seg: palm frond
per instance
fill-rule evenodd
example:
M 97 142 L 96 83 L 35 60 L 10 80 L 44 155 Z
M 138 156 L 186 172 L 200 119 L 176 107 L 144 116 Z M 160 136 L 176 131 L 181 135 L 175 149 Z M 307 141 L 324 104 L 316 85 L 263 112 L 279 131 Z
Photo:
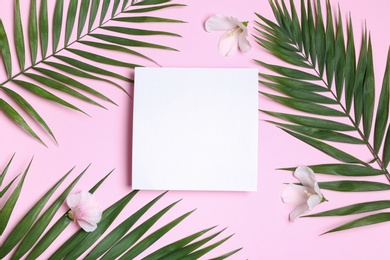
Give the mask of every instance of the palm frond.
M 352 17 L 348 18 L 345 35 L 341 12 L 338 10 L 337 18 L 333 19 L 332 8 L 328 0 L 325 6 L 326 12 L 322 10 L 321 1 L 301 0 L 301 14 L 299 19 L 293 0 L 289 1 L 290 11 L 287 7 L 285 1 L 270 0 L 276 23 L 258 14 L 257 31 L 259 35 L 254 37 L 259 45 L 282 61 L 277 64 L 270 64 L 259 61 L 255 62 L 273 73 L 260 73 L 260 83 L 273 92 L 259 92 L 267 97 L 300 113 L 287 114 L 271 111 L 262 111 L 282 121 L 269 121 L 289 134 L 341 162 L 340 163 L 309 166 L 317 173 L 353 177 L 385 176 L 390 182 L 390 175 L 387 167 L 390 161 L 389 92 L 390 86 L 390 49 L 388 53 L 387 64 L 378 105 L 375 107 L 375 90 L 374 67 L 371 37 L 366 28 L 363 32 L 360 51 L 356 52 Z M 388 190 L 390 186 L 383 182 L 361 181 L 347 179 L 340 181 L 318 182 L 321 188 L 335 191 L 348 192 L 356 191 L 363 192 L 369 191 Z M 367 203 L 351 205 L 341 208 L 308 216 L 349 215 L 389 208 L 385 201 L 375 201 Z M 331 230 L 332 232 L 389 221 L 388 212 L 366 216 Z M 369 163 L 338 147 L 342 143 L 355 144 L 360 149 L 366 149 L 371 153 L 373 160 Z M 307 112 L 310 116 L 302 115 Z M 294 169 L 290 167 L 283 170 Z
M 56 0 L 54 9 L 50 18 L 51 11 L 48 7 L 47 0 L 42 0 L 38 7 L 36 0 L 30 0 L 29 21 L 24 25 L 21 18 L 20 1 L 15 2 L 15 17 L 13 24 L 15 38 L 11 40 L 7 35 L 7 29 L 0 17 L 0 60 L 4 63 L 4 67 L 7 77 L 0 85 L 0 91 L 8 95 L 0 100 L 0 111 L 6 114 L 8 118 L 33 137 L 44 144 L 36 129 L 31 126 L 36 123 L 56 142 L 53 132 L 43 118 L 42 112 L 37 110 L 34 103 L 20 88 L 24 89 L 41 98 L 86 114 L 80 107 L 65 99 L 67 95 L 79 101 L 106 108 L 103 102 L 116 103 L 80 78 L 70 78 L 74 76 L 99 80 L 106 85 L 118 87 L 127 93 L 129 83 L 133 81 L 126 76 L 100 68 L 104 65 L 124 67 L 130 69 L 152 62 L 158 64 L 151 58 L 136 49 L 149 48 L 178 51 L 174 48 L 153 42 L 152 35 L 163 35 L 169 37 L 181 36 L 167 30 L 158 31 L 142 29 L 143 25 L 149 23 L 182 23 L 183 21 L 167 18 L 154 16 L 153 12 L 157 10 L 183 7 L 183 4 L 163 4 L 171 1 L 128 1 L 72 0 L 68 1 Z M 113 53 L 119 52 L 128 55 L 127 62 L 112 58 L 112 55 L 107 54 L 107 50 Z M 17 61 L 20 68 L 16 73 L 12 69 L 12 64 Z M 28 28 L 28 34 L 24 36 L 23 27 Z M 77 59 L 70 58 L 70 54 L 78 56 Z M 128 62 L 133 56 L 137 62 Z M 124 35 L 115 37 L 112 32 Z M 106 14 L 111 7 L 111 14 Z M 14 49 L 16 56 L 12 55 Z
M 179 201 L 174 202 L 144 220 L 140 219 L 150 213 L 152 208 L 166 193 L 159 195 L 129 216 L 106 234 L 107 230 L 112 227 L 114 222 L 137 194 L 137 189 L 121 198 L 105 210 L 96 230 L 92 232 L 86 232 L 81 229 L 75 233 L 58 248 L 48 259 L 76 259 L 85 254 L 85 259 L 112 259 L 118 257 L 122 259 L 132 259 L 142 253 L 147 254 L 146 259 L 197 259 L 217 247 L 232 236 L 226 237 L 219 241 L 214 241 L 224 230 L 205 237 L 214 227 L 208 228 L 191 234 L 158 249 L 151 250 L 151 246 L 184 220 L 191 215 L 193 211 L 185 213 L 162 225 L 160 219 L 168 213 Z M 73 172 L 74 167 L 47 191 L 28 211 L 8 234 L 0 248 L 0 258 L 25 259 L 35 259 L 40 258 L 55 240 L 59 240 L 62 232 L 73 222 L 64 212 L 61 213 L 64 202 L 81 177 L 87 172 L 89 165 L 79 174 L 74 179 L 54 201 L 47 205 L 63 182 Z M 5 230 L 20 196 L 25 177 L 30 167 L 31 161 L 14 190 L 9 196 L 0 212 L 1 222 L 0 221 L 1 234 Z M 111 171 L 94 185 L 89 191 L 94 194 L 112 172 Z M 3 180 L 13 159 L 12 157 L 0 175 L 0 184 Z M 219 259 L 225 259 L 241 249 L 236 249 L 219 257 Z M 54 218 L 60 214 L 56 222 Z M 97 240 L 101 240 L 94 246 Z

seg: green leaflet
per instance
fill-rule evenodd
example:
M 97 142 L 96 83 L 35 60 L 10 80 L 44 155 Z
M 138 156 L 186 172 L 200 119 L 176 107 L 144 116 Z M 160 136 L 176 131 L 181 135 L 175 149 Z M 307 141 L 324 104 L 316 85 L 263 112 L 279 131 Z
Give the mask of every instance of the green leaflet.
M 29 134 L 40 142 L 44 145 L 46 146 L 45 144 L 31 128 L 19 113 L 12 107 L 6 102 L 2 99 L 0 99 L 0 111 L 3 111 L 9 118 L 23 129 Z
M 305 81 L 302 80 L 298 80 L 290 78 L 285 77 L 281 77 L 270 75 L 259 73 L 259 77 L 260 76 L 273 82 L 278 83 L 286 87 L 293 88 L 301 89 L 303 90 L 317 92 L 326 92 L 329 90 L 328 89 L 322 86 Z
M 86 41 L 80 41 L 81 44 L 86 44 L 84 45 L 92 46 L 98 48 L 109 50 L 113 50 L 134 55 L 151 61 L 157 64 L 155 61 L 140 53 L 123 47 L 117 45 L 111 44 L 100 43 L 96 42 Z
M 314 19 L 311 1 L 309 0 L 307 0 L 307 20 L 308 32 L 308 36 L 310 39 L 310 43 L 309 52 L 311 61 L 313 66 L 315 66 L 317 61 L 317 57 L 316 42 L 316 32 L 314 22 L 315 19 Z
M 147 30 L 132 28 L 127 27 L 111 26 L 103 26 L 101 29 L 120 33 L 130 35 L 166 35 L 171 36 L 180 37 L 180 35 L 174 33 L 168 32 L 151 30 Z
M 76 15 L 77 10 L 78 0 L 70 0 L 68 8 L 66 24 L 65 35 L 65 46 L 67 46 L 71 37 L 75 21 Z
M 280 39 L 273 35 L 277 34 L 276 32 L 269 28 L 263 25 L 256 22 L 260 27 L 264 27 L 267 28 L 267 31 L 261 31 L 257 28 L 254 29 L 259 33 L 266 39 L 270 42 L 272 42 L 275 46 L 273 47 L 280 47 L 285 50 L 289 50 L 287 51 L 298 53 L 299 51 L 296 46 L 294 46 L 287 42 Z M 258 42 L 259 42 L 262 38 L 255 36 L 254 36 Z M 272 33 L 268 32 L 271 31 L 272 31 Z M 260 17 L 262 16 L 257 15 Z M 260 18 L 263 19 L 265 18 Z M 275 49 L 277 48 L 272 48 Z
M 348 164 L 322 164 L 320 165 L 311 165 L 307 167 L 309 167 L 316 173 L 335 175 L 343 176 L 356 177 L 361 177 L 376 176 L 381 175 L 386 173 L 382 170 L 378 170 L 373 168 L 363 166 Z M 289 168 L 282 168 L 282 170 L 288 170 L 292 171 L 295 170 L 295 167 L 291 167 Z
M 330 86 L 332 85 L 334 72 L 335 62 L 332 57 L 335 57 L 335 39 L 334 30 L 333 19 L 332 10 L 330 5 L 330 1 L 328 0 L 327 3 L 327 20 L 325 41 L 326 43 L 325 58 L 326 74 L 328 85 Z
M 94 248 L 86 257 L 85 260 L 91 260 L 96 259 L 102 255 L 121 239 L 128 231 L 145 213 L 147 211 L 159 200 L 167 193 L 163 193 L 151 201 L 140 209 L 135 213 L 125 220 L 119 225 L 103 239 Z
M 33 107 L 21 96 L 15 92 L 10 89 L 3 87 L 2 90 L 15 101 L 20 105 L 20 107 L 24 109 L 27 113 L 31 115 L 31 117 L 43 127 L 52 137 L 57 144 L 57 141 L 54 135 L 49 127 L 43 119 Z
M 1 190 L 0 191 L 0 197 L 1 199 L 4 195 L 10 188 L 17 178 L 18 176 L 16 177 L 7 184 L 6 187 L 5 187 Z
M 363 85 L 363 126 L 365 137 L 369 138 L 370 136 L 372 125 L 374 109 L 375 97 L 375 87 L 374 70 L 373 63 L 371 38 L 370 36 L 368 41 L 367 62 L 367 66 L 366 73 Z
M 90 60 L 104 64 L 112 65 L 117 66 L 126 67 L 130 68 L 139 67 L 140 65 L 123 62 L 119 61 L 115 59 L 107 58 L 103 56 L 80 50 L 75 49 L 67 48 L 67 50 L 77 55 Z
M 57 81 L 35 74 L 29 73 L 25 73 L 25 75 L 47 86 L 47 87 L 55 89 L 63 92 L 94 105 L 101 106 L 99 107 L 105 108 L 103 106 L 82 94 Z M 76 109 L 77 110 L 81 112 L 83 111 Z
M 351 181 L 345 180 L 347 181 L 338 181 L 324 182 L 320 182 L 318 183 L 320 188 L 323 189 L 346 192 L 358 192 L 375 191 L 390 190 L 390 185 L 378 182 L 360 181 Z
M 121 7 L 122 13 L 126 8 L 129 0 L 124 0 L 122 4 L 122 9 Z
M 40 7 L 39 20 L 39 29 L 40 35 L 41 49 L 42 57 L 45 58 L 46 58 L 48 43 L 49 32 L 48 31 L 48 15 L 47 4 L 47 0 L 42 0 L 41 3 Z
M 113 20 L 120 22 L 140 23 L 151 23 L 149 22 L 156 23 L 184 23 L 183 21 L 172 19 L 156 17 L 146 16 L 138 16 L 134 17 L 124 17 L 114 18 Z
M 14 208 L 19 197 L 25 180 L 25 178 L 28 172 L 32 162 L 32 159 L 23 174 L 17 186 L 12 193 L 4 205 L 0 212 L 0 219 L 2 220 L 0 223 L 0 235 L 2 235 L 8 223 Z M 3 247 L 1 247 L 0 250 L 3 250 Z M 5 168 L 8 169 L 8 166 Z M 11 160 L 9 163 L 10 164 Z
M 357 214 L 385 209 L 390 208 L 390 201 L 388 200 L 384 200 L 380 201 L 376 201 L 361 203 L 355 204 L 348 206 L 342 207 L 332 210 L 322 212 L 315 214 L 307 215 L 303 217 L 314 217 L 335 216 L 343 216 Z
M 141 41 L 133 40 L 125 38 L 115 36 L 99 34 L 91 34 L 92 37 L 106 41 L 112 43 L 133 47 L 135 46 L 140 47 L 144 47 L 161 49 L 177 51 L 176 49 L 161 45 L 149 43 Z
M 279 74 L 284 76 L 289 77 L 296 79 L 305 80 L 320 80 L 320 78 L 318 76 L 310 74 L 306 72 L 298 70 L 285 67 L 268 64 L 263 62 L 259 61 L 256 60 L 257 63 Z
M 116 243 L 101 259 L 115 259 L 125 252 L 141 238 L 154 224 L 174 206 L 178 203 L 178 201 L 169 205 L 155 214 L 125 236 Z M 129 257 L 125 259 L 133 259 Z
M 84 28 L 84 24 L 85 25 L 88 12 L 88 9 L 90 4 L 90 0 L 81 0 L 81 3 L 79 13 L 79 18 L 77 32 L 77 39 L 79 39 L 80 38 Z
M 0 187 L 1 187 L 4 180 L 5 176 L 7 173 L 10 165 L 15 155 L 14 153 L 13 155 L 3 170 L 0 176 Z
M 219 235 L 219 234 L 223 232 L 225 230 L 221 230 L 221 231 L 202 239 L 198 241 L 185 246 L 174 251 L 173 252 L 163 256 L 164 257 L 158 258 L 162 260 L 176 259 L 180 259 L 188 255 L 208 242 Z
M 363 111 L 363 87 L 367 66 L 367 37 L 366 32 L 363 38 L 363 43 L 360 54 L 357 67 L 355 79 L 353 89 L 353 94 L 355 121 L 357 125 L 359 125 Z
M 299 51 L 302 52 L 303 43 L 302 42 L 302 34 L 300 30 L 300 26 L 298 16 L 295 5 L 293 0 L 290 0 L 290 4 L 292 20 L 292 34 L 295 38 L 296 42 L 298 42 Z
M 124 81 L 130 81 L 129 79 L 123 76 L 116 73 L 111 72 L 89 64 L 75 59 L 64 56 L 58 55 L 55 56 L 55 57 L 69 64 L 82 70 L 99 74 L 107 76 L 110 76 L 115 78 L 120 79 Z
M 326 40 L 325 31 L 322 13 L 321 5 L 319 0 L 317 0 L 317 16 L 315 34 L 316 49 L 318 61 L 318 65 L 320 76 L 322 77 L 323 75 L 325 63 L 326 51 Z
M 53 39 L 52 37 L 53 45 L 53 52 L 56 53 L 61 33 L 62 28 L 63 8 L 63 4 L 64 6 L 63 0 L 57 0 L 56 3 L 55 10 L 54 8 L 53 23 Z
M 91 30 L 96 19 L 98 10 L 100 4 L 100 0 L 93 0 L 92 3 L 91 7 L 91 11 L 89 19 L 88 28 L 88 32 L 91 32 Z
M 295 109 L 301 111 L 313 114 L 323 115 L 326 116 L 330 116 L 345 117 L 346 115 L 342 112 L 326 106 L 320 105 L 310 102 L 291 98 L 287 98 L 279 96 L 269 94 L 261 92 L 264 95 L 282 104 Z
M 138 243 L 124 254 L 120 259 L 123 260 L 129 259 L 133 259 L 154 243 L 169 231 L 177 225 L 191 214 L 192 214 L 194 210 L 189 212 L 188 212 L 170 222 L 154 232 Z M 102 260 L 104 259 L 103 257 Z
M 354 128 L 348 125 L 334 121 L 324 119 L 320 119 L 312 117 L 303 116 L 288 114 L 274 112 L 268 111 L 261 111 L 263 112 L 278 118 L 283 119 L 287 121 L 305 126 L 331 130 L 340 131 L 351 131 L 355 130 Z
M 87 115 L 87 114 L 78 108 L 71 104 L 58 97 L 38 86 L 25 81 L 15 80 L 14 81 L 15 83 L 24 88 L 39 96 L 43 97 L 48 100 L 50 100 L 57 103 L 75 110 L 85 114 Z
M 87 86 L 67 76 L 54 71 L 42 68 L 34 68 L 38 71 L 50 77 L 70 86 L 72 86 L 87 92 L 106 101 L 111 102 L 111 103 L 116 105 L 112 100 L 102 94 Z
M 132 3 L 133 6 L 138 6 L 149 5 L 160 4 L 172 1 L 170 0 L 145 0 L 141 1 L 136 1 L 138 2 L 134 4 Z
M 115 17 L 116 12 L 119 6 L 119 4 L 120 0 L 114 0 L 114 2 L 111 15 L 112 18 Z
M 362 141 L 354 137 L 340 133 L 328 130 L 326 130 L 315 128 L 296 125 L 285 124 L 269 121 L 270 122 L 281 127 L 285 129 L 288 129 L 301 134 L 309 136 L 313 138 L 329 141 L 345 143 L 358 144 L 366 144 Z
M 107 13 L 109 7 L 110 1 L 111 0 L 104 0 L 102 6 L 101 11 L 99 24 L 102 25 L 105 17 Z
M 348 29 L 348 37 L 346 54 L 345 75 L 345 99 L 347 111 L 349 112 L 351 108 L 353 94 L 355 81 L 356 69 L 356 61 L 355 52 L 354 37 L 351 18 L 350 19 Z
M 228 240 L 229 239 L 234 235 L 231 235 L 211 245 L 194 252 L 186 257 L 181 258 L 181 259 L 186 260 L 194 260 L 198 259 L 202 256 L 209 252 L 213 249 L 217 247 Z
M 278 27 L 278 25 L 269 20 L 257 13 L 254 13 L 266 24 L 262 24 L 258 22 L 255 23 L 266 31 L 260 31 L 258 28 L 257 31 L 264 35 L 270 35 L 278 39 L 279 44 L 280 43 L 284 42 L 283 46 L 290 45 L 290 46 L 294 43 L 292 43 L 290 38 L 289 37 L 283 30 Z M 267 31 L 268 33 L 264 32 Z
M 187 5 L 181 4 L 169 4 L 167 5 L 163 5 L 154 7 L 144 8 L 130 10 L 123 12 L 126 13 L 141 13 L 154 11 L 163 9 L 173 7 L 182 7 Z
M 19 63 L 21 70 L 24 70 L 25 62 L 25 48 L 22 24 L 21 20 L 20 7 L 20 1 L 16 0 L 15 5 L 15 22 L 14 26 L 15 36 L 15 42 L 17 55 L 19 62 Z
M 310 40 L 308 23 L 305 4 L 304 1 L 305 0 L 301 0 L 301 5 L 300 3 L 301 9 L 301 23 L 302 41 L 304 49 L 305 56 L 308 58 L 309 57 L 310 45 Z
M 11 57 L 10 48 L 8 40 L 4 26 L 2 21 L 0 18 L 0 50 L 5 66 L 7 74 L 9 78 L 12 76 L 12 62 Z
M 334 158 L 343 162 L 350 163 L 358 163 L 365 164 L 357 158 L 342 151 L 338 149 L 323 142 L 295 133 L 286 129 L 282 129 L 286 132 L 293 136 L 325 153 Z
M 38 46 L 38 27 L 37 23 L 38 23 L 37 19 L 36 0 L 31 0 L 30 12 L 29 15 L 28 34 L 30 51 L 32 64 L 34 65 L 36 62 Z
M 359 227 L 376 224 L 385 222 L 390 221 L 390 213 L 380 213 L 376 214 L 357 219 L 357 220 L 352 221 L 333 229 L 326 232 L 323 234 L 331 233 L 333 232 L 346 230 Z
M 210 227 L 212 228 L 209 228 L 193 234 L 184 238 L 174 242 L 150 254 L 143 259 L 144 260 L 162 259 L 162 257 L 166 256 L 173 257 L 173 252 L 176 252 L 197 238 L 201 236 L 206 233 L 212 229 L 216 228 L 214 227 Z
M 337 24 L 338 22 L 336 33 L 335 52 L 333 60 L 334 60 L 334 66 L 336 94 L 337 100 L 341 101 L 341 97 L 343 89 L 345 73 L 345 55 L 346 57 L 345 50 L 344 35 L 343 31 L 342 20 L 340 9 L 339 8 Z M 332 57 L 328 56 L 330 57 L 327 57 L 329 63 Z
M 118 84 L 112 81 L 99 77 L 93 75 L 66 65 L 58 63 L 52 62 L 47 62 L 49 61 L 43 63 L 46 64 L 63 71 L 71 74 L 77 76 L 85 78 L 97 80 L 109 83 L 117 87 L 126 93 L 127 93 L 125 89 L 124 89 Z
M 233 255 L 239 251 L 243 249 L 242 248 L 238 248 L 240 249 L 237 249 L 222 255 L 211 259 L 209 260 L 222 260 L 227 258 Z
M 301 56 L 301 54 L 296 53 L 296 51 L 287 50 L 284 48 L 279 48 L 279 44 L 273 43 L 260 38 L 257 38 L 258 43 L 264 48 L 271 52 L 276 56 L 282 60 L 293 65 L 309 68 L 312 68 L 311 64 L 307 63 L 305 60 L 305 58 Z
M 315 103 L 326 104 L 339 104 L 334 100 L 332 99 L 322 95 L 309 91 L 301 90 L 302 89 L 286 88 L 285 86 L 268 82 L 262 81 L 258 82 L 268 87 L 286 95 L 293 98 L 303 100 L 310 100 Z
M 386 125 L 388 120 L 389 115 L 389 111 L 390 79 L 390 47 L 389 49 L 387 57 L 387 62 L 384 76 L 379 100 L 375 122 L 374 137 L 374 147 L 376 152 L 378 152 L 381 146 L 386 129 Z M 385 148 L 386 150 L 386 145 Z

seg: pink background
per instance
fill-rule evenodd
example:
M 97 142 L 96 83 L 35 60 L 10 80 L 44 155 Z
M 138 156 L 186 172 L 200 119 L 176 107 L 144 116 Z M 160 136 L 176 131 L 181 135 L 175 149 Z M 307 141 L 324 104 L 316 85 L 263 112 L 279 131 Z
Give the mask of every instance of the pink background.
M 230 259 L 389 259 L 388 238 L 390 227 L 388 223 L 322 236 L 320 234 L 355 217 L 314 219 L 300 219 L 294 223 L 288 222 L 288 214 L 293 208 L 281 202 L 280 195 L 285 183 L 295 181 L 290 172 L 278 172 L 275 168 L 333 162 L 332 159 L 295 139 L 263 120 L 269 118 L 263 114 L 259 114 L 259 157 L 258 192 L 169 192 L 159 203 L 153 212 L 176 200 L 183 199 L 161 222 L 165 222 L 190 210 L 197 208 L 195 212 L 156 245 L 161 245 L 199 230 L 216 225 L 221 229 L 226 227 L 225 236 L 235 233 L 233 237 L 207 257 L 212 257 L 240 247 L 245 247 Z M 25 94 L 45 119 L 54 132 L 59 142 L 59 147 L 41 131 L 37 131 L 48 145 L 48 149 L 38 143 L 0 114 L 0 167 L 4 167 L 13 153 L 17 152 L 5 183 L 24 170 L 33 155 L 33 163 L 9 227 L 0 240 L 2 242 L 18 219 L 62 176 L 72 167 L 77 166 L 63 187 L 90 163 L 90 168 L 74 190 L 88 189 L 111 170 L 115 168 L 114 173 L 95 194 L 104 208 L 131 191 L 131 99 L 119 90 L 107 85 L 95 84 L 96 88 L 106 94 L 117 103 L 118 107 L 106 103 L 108 111 L 77 101 L 73 102 L 92 116 L 91 118 L 49 102 L 44 102 L 29 93 Z M 204 1 L 189 0 L 183 2 L 187 7 L 156 12 L 156 16 L 161 16 L 184 20 L 187 24 L 151 24 L 151 28 L 171 31 L 181 34 L 182 38 L 162 37 L 154 40 L 175 48 L 180 52 L 147 50 L 143 51 L 164 67 L 258 67 L 252 59 L 258 59 L 268 62 L 278 62 L 258 46 L 251 37 L 252 49 L 248 54 L 238 54 L 229 58 L 220 56 L 217 50 L 217 44 L 222 33 L 208 33 L 204 31 L 203 22 L 214 13 L 236 16 L 241 20 L 248 20 L 250 34 L 256 34 L 254 29 L 255 11 L 273 20 L 273 16 L 267 0 L 256 0 L 228 1 L 224 0 Z M 352 14 L 358 51 L 362 32 L 365 22 L 372 36 L 377 88 L 381 85 L 390 37 L 388 32 L 390 4 L 388 0 L 363 1 L 345 0 L 331 1 L 335 11 L 338 4 L 344 18 Z M 372 199 L 389 199 L 390 192 L 383 192 L 360 194 L 323 191 L 329 201 L 317 207 L 315 212 Z M 136 209 L 161 192 L 155 191 L 141 191 L 114 223 L 124 219 Z M 13 0 L 2 0 L 0 14 L 7 31 L 11 36 Z M 259 95 L 259 105 L 261 109 L 289 112 L 286 108 L 280 106 L 264 97 Z M 22 18 L 27 21 L 29 7 L 26 1 L 20 1 L 27 4 L 22 8 Z M 130 76 L 130 69 L 114 68 L 121 74 Z M 63 236 L 64 240 L 77 228 L 74 224 Z M 132 56 L 121 56 L 117 59 L 136 62 Z M 0 82 L 4 82 L 5 74 L 0 70 Z M 319 176 L 319 180 L 330 180 L 328 176 Z M 19 70 L 15 59 L 13 71 Z M 55 1 L 50 1 L 50 13 Z M 62 215 L 66 210 L 65 206 L 60 210 Z M 130 89 L 130 85 L 124 85 L 125 89 Z M 361 157 L 366 156 L 363 149 Z M 385 178 L 376 178 L 381 182 Z M 260 90 L 267 90 L 260 85 Z M 295 1 L 298 7 L 300 1 Z M 34 124 L 34 129 L 40 129 Z

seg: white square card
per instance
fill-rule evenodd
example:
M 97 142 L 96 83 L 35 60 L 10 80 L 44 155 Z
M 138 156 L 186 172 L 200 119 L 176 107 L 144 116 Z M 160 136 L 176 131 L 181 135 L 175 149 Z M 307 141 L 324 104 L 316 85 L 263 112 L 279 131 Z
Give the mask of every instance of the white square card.
M 134 189 L 163 190 L 204 190 L 227 191 L 257 191 L 258 119 L 258 69 L 170 68 L 136 68 L 135 74 L 133 132 L 132 185 Z

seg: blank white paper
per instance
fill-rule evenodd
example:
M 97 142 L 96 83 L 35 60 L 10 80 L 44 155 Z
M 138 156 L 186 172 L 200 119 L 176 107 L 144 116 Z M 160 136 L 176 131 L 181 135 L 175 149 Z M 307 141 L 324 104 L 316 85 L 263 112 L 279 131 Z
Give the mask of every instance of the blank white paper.
M 186 68 L 135 68 L 132 163 L 132 185 L 134 189 L 159 190 L 201 190 L 224 191 L 257 191 L 258 125 L 258 69 Z

